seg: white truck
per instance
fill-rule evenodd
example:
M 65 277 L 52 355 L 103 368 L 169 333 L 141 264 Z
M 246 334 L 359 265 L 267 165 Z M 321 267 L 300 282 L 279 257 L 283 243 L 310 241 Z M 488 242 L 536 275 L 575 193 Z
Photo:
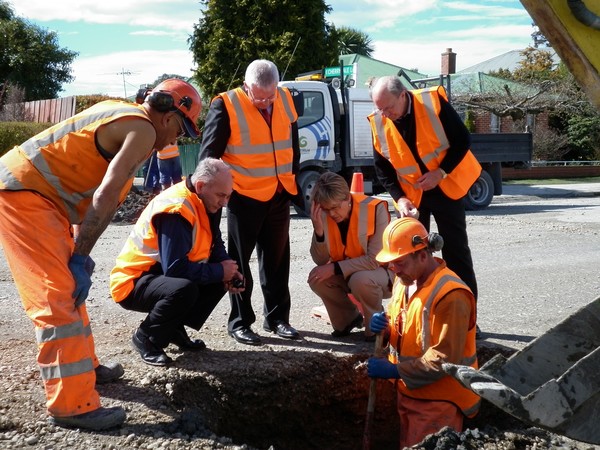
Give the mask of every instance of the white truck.
M 283 81 L 279 84 L 300 93 L 297 99 L 302 101 L 298 108 L 300 116 L 298 120 L 301 155 L 298 183 L 304 197 L 307 210 L 309 213 L 311 192 L 315 182 L 323 171 L 333 171 L 340 174 L 350 182 L 355 171 L 363 172 L 365 194 L 380 194 L 383 190 L 377 179 L 373 165 L 373 150 L 370 127 L 367 117 L 373 110 L 373 104 L 367 88 L 342 88 L 338 79 L 331 82 L 317 81 Z M 483 209 L 491 203 L 493 196 L 502 194 L 501 163 L 530 162 L 532 152 L 532 140 L 531 133 L 492 133 L 488 134 L 472 134 L 472 150 L 484 169 L 480 177 L 475 183 L 465 198 L 465 207 L 470 210 Z

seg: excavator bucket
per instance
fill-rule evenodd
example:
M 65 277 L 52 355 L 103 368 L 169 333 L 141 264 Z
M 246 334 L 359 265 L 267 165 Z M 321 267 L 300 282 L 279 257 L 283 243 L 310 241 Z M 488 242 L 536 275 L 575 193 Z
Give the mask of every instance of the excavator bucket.
M 467 366 L 444 364 L 443 369 L 462 384 L 502 410 L 525 422 L 577 440 L 600 445 L 600 296 L 554 327 L 508 358 L 498 354 L 477 370 Z

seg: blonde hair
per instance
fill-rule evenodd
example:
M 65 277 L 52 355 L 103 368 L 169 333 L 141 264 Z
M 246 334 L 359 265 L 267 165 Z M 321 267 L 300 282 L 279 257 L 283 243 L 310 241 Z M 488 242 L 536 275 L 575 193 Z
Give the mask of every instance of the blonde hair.
M 312 192 L 312 200 L 319 204 L 329 204 L 346 200 L 350 197 L 350 190 L 347 182 L 343 177 L 333 172 L 325 172 L 320 176 L 315 185 Z

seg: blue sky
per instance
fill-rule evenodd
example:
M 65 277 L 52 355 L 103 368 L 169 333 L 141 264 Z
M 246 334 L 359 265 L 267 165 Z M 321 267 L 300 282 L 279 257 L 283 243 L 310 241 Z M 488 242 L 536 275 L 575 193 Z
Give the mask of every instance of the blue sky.
M 118 96 L 133 95 L 140 85 L 152 82 L 165 72 L 189 76 L 194 65 L 187 41 L 202 14 L 198 0 L 63 0 L 56 2 L 49 0 L 9 0 L 16 14 L 35 24 L 58 33 L 59 45 L 80 53 L 72 65 L 75 82 L 65 86 L 61 96 L 99 93 Z M 450 47 L 457 55 L 457 71 L 512 50 L 522 49 L 531 44 L 532 20 L 519 0 L 325 0 L 333 8 L 325 20 L 338 26 L 349 26 L 367 33 L 374 40 L 374 58 L 433 76 L 439 74 L 441 53 Z

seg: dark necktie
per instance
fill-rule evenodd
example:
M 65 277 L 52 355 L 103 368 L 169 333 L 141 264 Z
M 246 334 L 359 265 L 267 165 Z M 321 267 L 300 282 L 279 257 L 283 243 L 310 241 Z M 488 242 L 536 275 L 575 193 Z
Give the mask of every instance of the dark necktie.
M 268 109 L 264 108 L 266 109 L 261 109 L 259 110 L 264 118 L 266 122 L 269 126 L 270 128 L 271 120 L 271 115 L 268 110 Z

